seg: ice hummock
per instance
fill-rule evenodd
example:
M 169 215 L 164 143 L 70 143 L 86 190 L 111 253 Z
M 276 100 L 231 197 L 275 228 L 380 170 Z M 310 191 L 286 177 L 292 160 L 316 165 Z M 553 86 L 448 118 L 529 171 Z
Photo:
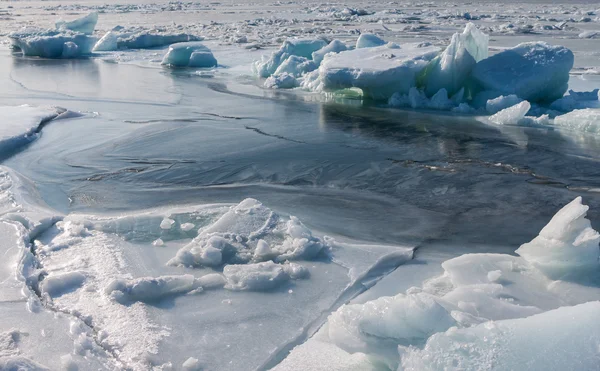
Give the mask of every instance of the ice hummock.
M 258 77 L 266 78 L 276 73 L 277 69 L 289 58 L 293 56 L 304 58 L 307 60 L 312 60 L 313 53 L 321 49 L 327 45 L 327 42 L 321 39 L 287 39 L 277 51 L 272 53 L 270 57 L 262 57 L 261 61 L 256 61 L 252 66 L 253 71 Z
M 257 263 L 272 260 L 279 262 L 283 262 L 287 260 L 312 260 L 327 250 L 326 243 L 318 238 L 295 217 L 283 218 L 254 199 L 246 199 L 234 207 L 213 224 L 202 230 L 194 240 L 179 250 L 169 264 L 196 267 L 217 267 L 227 264 L 236 264 Z
M 356 47 L 357 49 L 362 48 L 367 48 L 381 46 L 385 45 L 387 42 L 377 36 L 373 34 L 367 33 L 362 33 L 359 37 L 356 42 Z
M 557 363 L 563 364 L 564 349 L 570 349 L 572 338 L 582 339 L 583 343 L 597 344 L 599 340 L 597 326 L 588 324 L 600 310 L 600 306 L 593 300 L 600 300 L 599 273 L 599 234 L 591 228 L 590 223 L 585 217 L 588 207 L 583 205 L 579 197 L 559 211 L 533 241 L 520 247 L 517 252 L 521 257 L 504 254 L 467 254 L 442 262 L 443 274 L 425 281 L 421 287 L 413 287 L 395 296 L 382 297 L 362 303 L 344 305 L 330 315 L 324 327 L 305 343 L 295 348 L 275 370 L 301 369 L 312 361 L 299 357 L 311 353 L 319 359 L 326 359 L 328 353 L 344 359 L 328 365 L 333 370 L 338 362 L 353 364 L 360 361 L 362 369 L 397 369 L 432 370 L 454 366 L 467 369 L 486 367 L 498 356 L 496 364 L 509 369 L 521 367 L 525 359 L 530 360 L 527 366 L 536 368 Z M 527 344 L 536 344 L 535 349 L 542 351 L 549 347 L 558 351 L 532 358 L 514 350 L 525 348 Z M 548 326 L 549 322 L 560 323 L 559 327 Z M 597 361 L 588 356 L 589 366 Z M 584 284 L 578 284 L 575 278 L 584 279 Z M 547 344 L 545 339 L 552 339 L 552 344 Z M 596 352 L 591 346 L 589 355 Z
M 571 307 L 564 307 L 526 318 L 489 322 L 472 327 L 461 329 L 453 328 L 444 333 L 440 333 L 430 337 L 423 349 L 411 348 L 403 350 L 402 363 L 399 369 L 406 371 L 421 371 L 449 369 L 474 370 L 492 369 L 503 370 L 532 369 L 539 370 L 567 370 L 571 369 L 586 370 L 596 369 L 598 365 L 598 351 L 597 346 L 600 342 L 600 323 L 596 320 L 600 314 L 600 302 L 594 301 Z
M 554 125 L 557 127 L 568 130 L 596 134 L 600 134 L 600 109 L 593 109 L 590 108 L 586 109 L 577 109 L 566 114 L 557 116 L 554 120 Z
M 177 43 L 170 46 L 161 63 L 164 65 L 178 67 L 187 67 L 208 68 L 217 66 L 217 61 L 210 49 L 200 42 L 185 42 L 181 43 Z
M 92 12 L 87 15 L 83 17 L 70 21 L 60 20 L 55 23 L 57 30 L 70 30 L 76 32 L 82 33 L 88 35 L 92 35 L 98 21 L 98 12 Z
M 328 45 L 312 53 L 312 59 L 317 66 L 320 65 L 326 54 L 331 53 L 337 53 L 348 50 L 348 47 L 341 41 L 336 39 L 331 41 Z
M 457 33 L 453 35 L 450 43 L 443 52 L 428 64 L 426 68 L 422 71 L 418 79 L 418 84 L 423 87 L 425 92 L 428 96 L 432 96 L 444 87 L 449 95 L 453 95 L 463 88 L 465 83 L 476 63 L 488 57 L 488 46 L 489 36 L 480 31 L 474 24 L 468 23 L 462 33 Z
M 586 217 L 589 207 L 582 204 L 582 197 L 578 197 L 570 203 L 562 208 L 542 230 L 538 236 L 530 242 L 523 245 L 515 252 L 553 279 L 564 279 L 576 275 L 585 275 L 588 271 L 598 270 L 600 266 L 599 258 L 600 254 L 599 246 L 600 234 L 591 227 L 591 223 Z
M 381 100 L 387 100 L 395 93 L 408 94 L 411 87 L 416 86 L 416 77 L 421 71 L 438 53 L 439 49 L 433 46 L 420 47 L 419 44 L 407 44 L 400 47 L 390 45 L 350 50 L 334 54 L 327 54 L 318 70 L 309 74 L 302 83 L 302 87 L 315 91 L 333 91 L 351 88 L 357 88 L 361 89 L 365 97 Z
M 81 33 L 68 30 L 64 31 L 29 29 L 26 28 L 20 31 L 10 33 L 8 36 L 11 41 L 11 45 L 14 50 L 22 52 L 24 56 L 33 56 L 45 58 L 77 58 L 91 54 L 97 38 Z
M 150 30 L 134 28 L 135 29 L 125 29 L 118 27 L 103 35 L 103 36 L 93 47 L 94 52 L 114 51 L 122 49 L 145 49 L 159 47 L 178 43 L 203 41 L 202 37 L 186 33 L 166 30 Z
M 568 48 L 561 46 L 553 46 L 543 42 L 527 42 L 501 52 L 477 63 L 473 69 L 471 76 L 475 91 L 487 90 L 497 92 L 503 95 L 516 95 L 520 98 L 532 102 L 551 102 L 562 97 L 567 90 L 570 71 L 574 63 L 574 55 Z

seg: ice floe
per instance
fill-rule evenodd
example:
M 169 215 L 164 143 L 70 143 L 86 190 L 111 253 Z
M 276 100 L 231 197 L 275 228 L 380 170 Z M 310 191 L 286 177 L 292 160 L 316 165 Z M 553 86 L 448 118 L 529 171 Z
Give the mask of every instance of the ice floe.
M 170 45 L 169 49 L 161 63 L 165 65 L 177 67 L 193 67 L 202 68 L 217 67 L 217 61 L 210 49 L 200 42 L 184 42 Z

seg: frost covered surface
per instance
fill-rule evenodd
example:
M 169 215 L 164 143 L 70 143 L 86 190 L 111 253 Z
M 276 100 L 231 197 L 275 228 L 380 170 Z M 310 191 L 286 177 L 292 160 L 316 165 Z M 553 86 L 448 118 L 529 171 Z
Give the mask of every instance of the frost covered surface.
M 165 65 L 177 67 L 187 67 L 208 68 L 217 66 L 217 61 L 210 49 L 200 42 L 187 42 L 185 43 L 178 43 L 170 45 L 169 49 L 161 63 Z

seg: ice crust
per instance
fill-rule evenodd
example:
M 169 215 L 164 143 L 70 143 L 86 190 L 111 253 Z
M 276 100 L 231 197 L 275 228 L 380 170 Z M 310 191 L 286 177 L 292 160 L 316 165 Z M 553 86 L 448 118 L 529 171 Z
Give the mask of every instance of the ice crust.
M 210 49 L 200 42 L 186 42 L 180 43 L 172 44 L 163 59 L 161 63 L 165 65 L 177 67 L 185 67 L 208 68 L 217 66 L 217 61 Z

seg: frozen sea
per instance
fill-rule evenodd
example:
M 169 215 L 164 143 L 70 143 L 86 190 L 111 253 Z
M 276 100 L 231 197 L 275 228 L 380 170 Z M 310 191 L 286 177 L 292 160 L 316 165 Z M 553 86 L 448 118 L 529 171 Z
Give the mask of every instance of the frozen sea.
M 167 68 L 160 63 L 169 45 L 146 49 L 120 49 L 72 59 L 46 59 L 14 53 L 7 41 L 0 45 L 0 256 L 0 370 L 114 370 L 449 370 L 468 369 L 597 370 L 600 364 L 600 275 L 595 230 L 600 228 L 600 136 L 593 132 L 544 126 L 494 125 L 481 114 L 389 107 L 387 103 L 301 90 L 269 89 L 251 71 L 251 63 L 276 50 L 285 38 L 323 36 L 352 44 L 361 32 L 375 32 L 387 41 L 444 46 L 470 20 L 490 34 L 490 55 L 525 41 L 542 41 L 571 48 L 576 61 L 569 75 L 569 88 L 581 92 L 600 88 L 600 38 L 579 36 L 600 29 L 600 4 L 596 1 L 487 1 L 466 4 L 443 2 L 223 2 L 96 1 L 18 1 L 0 3 L 0 36 L 30 26 L 53 28 L 57 19 L 71 20 L 95 11 L 99 14 L 95 37 L 119 26 L 201 36 L 220 64 L 213 68 Z M 588 260 L 553 251 L 554 262 L 537 257 L 536 243 L 551 249 L 587 247 Z M 565 363 L 543 363 L 545 353 L 558 355 Z M 344 9 L 365 9 L 374 14 L 348 16 Z M 564 355 L 558 345 L 570 343 L 581 339 Z M 558 331 L 543 323 L 562 324 Z M 588 209 L 572 200 L 580 196 Z

